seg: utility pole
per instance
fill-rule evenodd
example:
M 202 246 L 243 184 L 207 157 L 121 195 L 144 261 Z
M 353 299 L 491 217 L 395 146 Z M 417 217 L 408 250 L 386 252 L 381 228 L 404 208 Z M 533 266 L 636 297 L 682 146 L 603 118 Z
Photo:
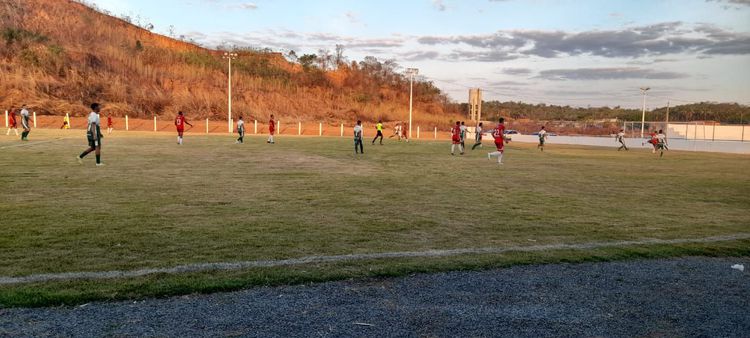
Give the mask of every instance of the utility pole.
M 232 73 L 231 68 L 231 60 L 237 57 L 237 53 L 229 52 L 224 52 L 223 58 L 228 59 L 228 132 L 231 134 L 233 131 L 232 108 L 232 103 L 231 98 L 232 100 L 231 77 Z
M 645 115 L 646 103 L 646 92 L 651 89 L 649 88 L 651 87 L 641 87 L 640 90 L 642 91 L 643 95 L 643 101 L 641 130 L 641 138 L 645 137 L 644 136 Z
M 411 139 L 412 137 L 412 122 L 413 100 L 413 82 L 414 78 L 418 73 L 418 69 L 416 68 L 407 68 L 405 73 L 409 76 L 410 80 L 410 86 L 409 109 L 409 131 L 408 138 Z

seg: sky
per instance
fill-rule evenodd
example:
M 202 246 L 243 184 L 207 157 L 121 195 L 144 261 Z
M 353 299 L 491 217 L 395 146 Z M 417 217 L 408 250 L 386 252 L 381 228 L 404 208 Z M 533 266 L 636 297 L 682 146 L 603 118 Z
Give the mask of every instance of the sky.
M 335 49 L 337 44 L 343 45 L 347 59 L 357 62 L 370 55 L 382 60 L 392 59 L 403 68 L 418 68 L 420 76 L 434 83 L 457 102 L 467 102 L 469 88 L 482 88 L 484 100 L 517 101 L 577 106 L 641 107 L 643 97 L 639 88 L 648 86 L 647 109 L 703 101 L 750 103 L 750 0 L 367 0 L 87 0 L 117 16 L 127 15 L 143 23 L 153 23 L 155 32 L 190 38 L 206 47 L 231 46 L 266 48 L 285 53 L 292 49 L 299 55 Z

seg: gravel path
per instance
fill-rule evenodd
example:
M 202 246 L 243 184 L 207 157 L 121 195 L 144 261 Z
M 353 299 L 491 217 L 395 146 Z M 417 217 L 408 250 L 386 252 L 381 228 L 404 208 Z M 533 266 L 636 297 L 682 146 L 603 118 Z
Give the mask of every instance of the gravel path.
M 455 272 L 415 275 L 402 278 L 336 282 L 307 285 L 251 289 L 237 292 L 179 297 L 141 301 L 92 303 L 83 306 L 34 309 L 0 309 L 0 336 L 262 336 L 337 336 L 341 337 L 424 336 L 686 336 L 739 337 L 750 335 L 750 274 L 729 268 L 732 264 L 741 263 L 750 268 L 750 257 L 740 258 L 693 258 L 597 263 L 524 266 L 476 272 Z

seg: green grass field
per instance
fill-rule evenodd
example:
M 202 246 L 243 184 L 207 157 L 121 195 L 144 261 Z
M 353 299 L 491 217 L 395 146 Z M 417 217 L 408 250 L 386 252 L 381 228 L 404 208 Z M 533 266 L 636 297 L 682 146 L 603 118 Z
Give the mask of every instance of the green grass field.
M 107 166 L 95 168 L 93 153 L 79 166 L 74 157 L 87 147 L 83 131 L 33 130 L 30 142 L 23 144 L 14 137 L 0 135 L 0 277 L 64 272 L 126 270 L 196 263 L 271 260 L 320 255 L 600 242 L 646 239 L 699 238 L 750 232 L 750 178 L 750 156 L 671 151 L 660 160 L 647 151 L 616 152 L 614 148 L 601 148 L 549 145 L 543 154 L 528 144 L 510 143 L 502 168 L 485 156 L 492 146 L 451 158 L 449 142 L 388 142 L 383 146 L 365 144 L 365 156 L 354 157 L 350 138 L 279 137 L 276 145 L 267 145 L 262 137 L 248 137 L 245 144 L 237 145 L 229 135 L 187 135 L 184 146 L 178 146 L 172 133 L 116 133 L 104 139 L 103 160 Z M 750 239 L 716 243 L 619 247 L 584 250 L 555 250 L 532 253 L 477 254 L 435 258 L 398 258 L 261 268 L 232 271 L 150 275 L 144 277 L 101 280 L 83 280 L 0 285 L 0 306 L 32 306 L 227 290 L 251 286 L 458 269 L 473 269 L 524 263 L 597 260 L 684 255 L 750 255 Z

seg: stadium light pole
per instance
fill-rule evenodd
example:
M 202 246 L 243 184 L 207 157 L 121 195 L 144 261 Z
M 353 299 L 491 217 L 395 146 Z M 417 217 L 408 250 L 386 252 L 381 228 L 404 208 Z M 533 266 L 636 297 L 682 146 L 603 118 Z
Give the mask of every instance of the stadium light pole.
M 229 52 L 224 52 L 223 58 L 228 59 L 228 131 L 230 134 L 233 132 L 232 109 L 232 104 L 231 97 L 232 99 L 231 88 L 231 74 L 232 76 L 231 67 L 231 60 L 237 57 L 237 53 Z
M 412 137 L 412 122 L 413 100 L 413 82 L 414 78 L 418 73 L 418 69 L 416 68 L 407 68 L 405 73 L 409 76 L 410 80 L 410 86 L 409 109 L 409 131 L 408 138 L 411 139 Z
M 641 87 L 640 90 L 642 91 L 643 97 L 642 115 L 641 132 L 641 138 L 645 137 L 644 136 L 645 113 L 646 103 L 646 92 L 651 89 L 649 88 L 651 87 Z

